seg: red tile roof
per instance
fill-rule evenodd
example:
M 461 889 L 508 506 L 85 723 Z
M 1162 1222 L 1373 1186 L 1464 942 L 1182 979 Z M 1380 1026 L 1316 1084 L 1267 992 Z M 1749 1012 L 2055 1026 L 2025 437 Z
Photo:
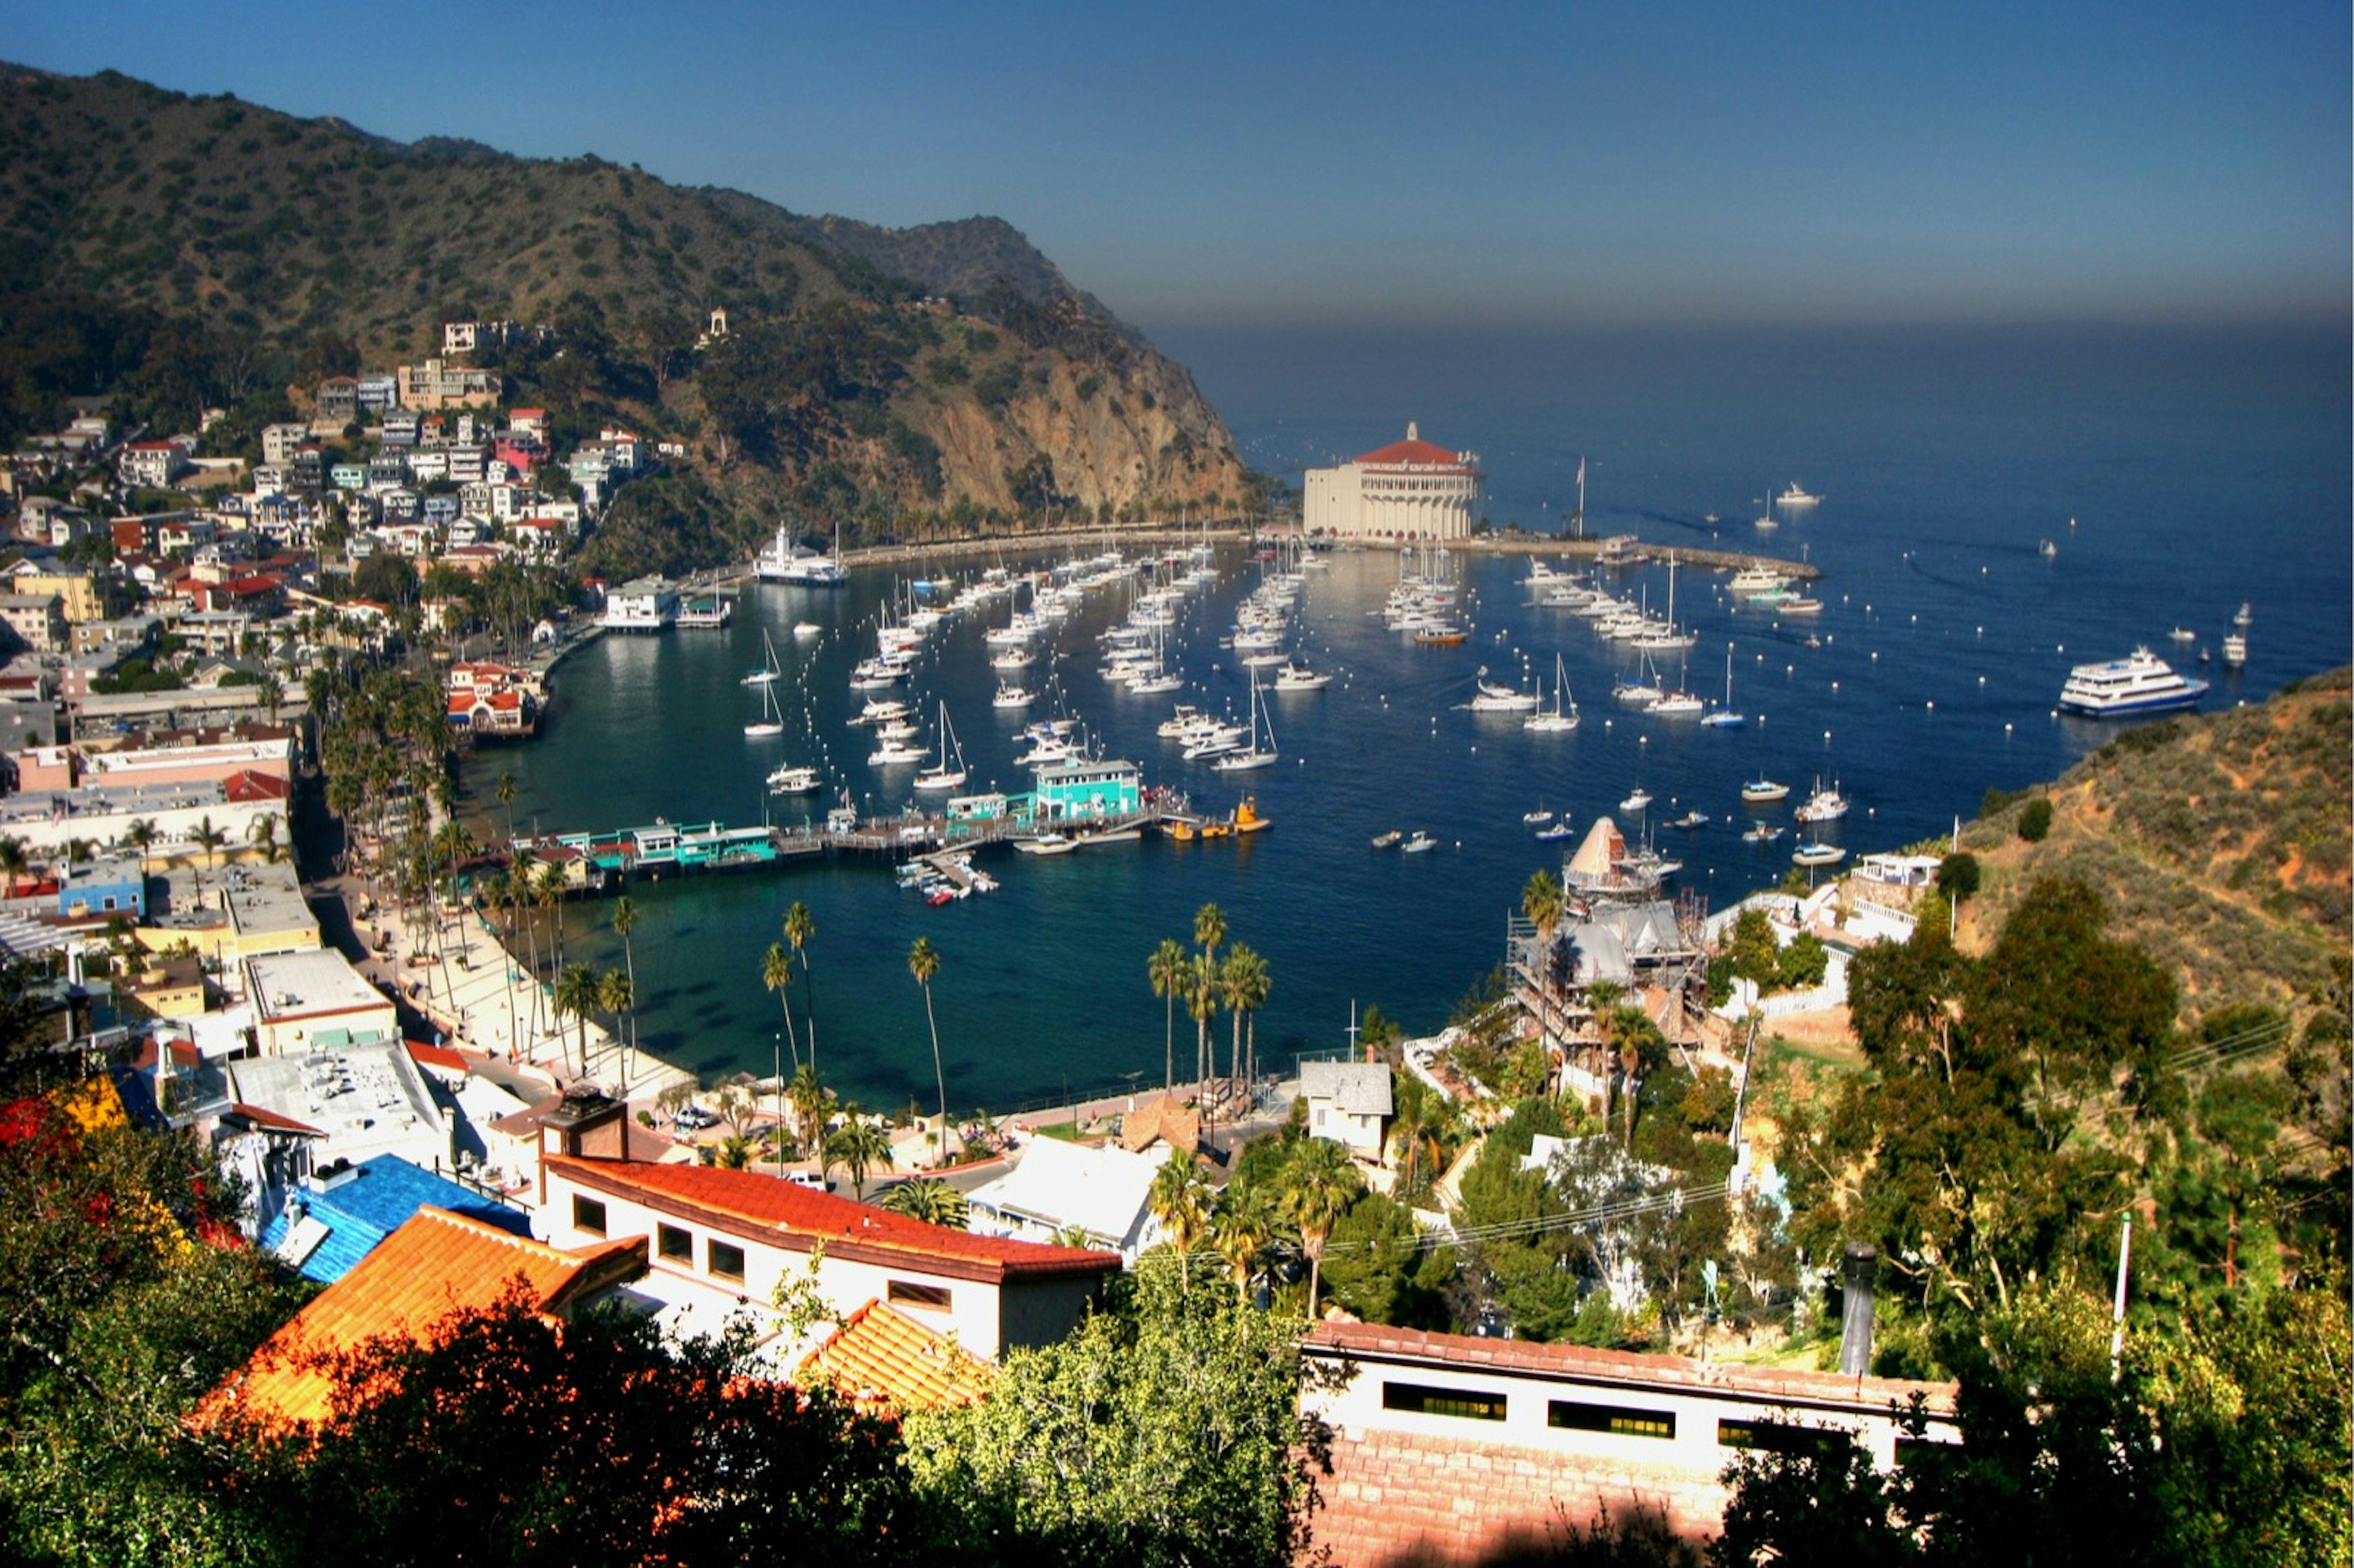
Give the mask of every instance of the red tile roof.
M 246 803 L 263 800 L 282 800 L 289 798 L 292 787 L 287 779 L 252 769 L 243 769 L 230 776 L 223 785 L 225 799 L 233 803 Z
M 1433 467 L 1463 470 L 1469 467 L 1458 454 L 1426 441 L 1410 438 L 1358 456 L 1354 461 L 1361 465 L 1392 467 L 1403 466 Z
M 798 1366 L 794 1379 L 805 1383 L 815 1376 L 832 1383 L 854 1403 L 904 1412 L 975 1404 L 988 1393 L 993 1369 L 945 1337 L 877 1298 L 854 1311 Z
M 420 1337 L 456 1310 L 491 1307 L 519 1282 L 524 1299 L 535 1310 L 558 1315 L 589 1296 L 644 1272 L 646 1245 L 642 1237 L 565 1252 L 429 1204 L 396 1231 L 264 1343 L 246 1365 L 205 1399 L 194 1419 L 205 1426 L 239 1414 L 273 1427 L 316 1423 L 330 1415 L 334 1382 L 317 1359 L 353 1350 L 385 1334 Z
M 464 1055 L 453 1049 L 405 1040 L 404 1044 L 412 1060 L 421 1066 L 431 1066 L 463 1075 L 471 1071 L 470 1065 Z
M 978 1235 L 910 1218 L 776 1178 L 717 1167 L 584 1159 L 550 1153 L 542 1160 L 545 1172 L 611 1195 L 700 1220 L 730 1234 L 798 1251 L 822 1241 L 830 1255 L 882 1262 L 920 1260 L 932 1273 L 984 1280 L 1066 1277 L 1116 1272 L 1122 1265 L 1118 1254 Z
M 231 1103 L 227 1114 L 246 1118 L 263 1129 L 307 1136 L 326 1137 L 325 1130 L 267 1108 L 240 1102 Z
M 1305 1348 L 1355 1357 L 1458 1366 L 1469 1370 L 1709 1392 L 1882 1411 L 1920 1393 L 1932 1414 L 1952 1414 L 1956 1384 L 1702 1361 L 1681 1357 L 1421 1331 L 1360 1323 L 1321 1322 L 1304 1338 Z

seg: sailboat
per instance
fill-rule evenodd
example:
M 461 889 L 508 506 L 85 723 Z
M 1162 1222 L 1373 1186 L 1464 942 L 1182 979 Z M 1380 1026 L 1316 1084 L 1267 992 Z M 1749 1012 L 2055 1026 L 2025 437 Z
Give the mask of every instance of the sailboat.
M 1732 689 L 1733 654 L 1729 646 L 1726 657 L 1726 683 L 1723 706 L 1705 716 L 1702 722 L 1706 726 L 1713 727 L 1740 727 L 1745 723 L 1744 715 L 1733 707 Z
M 776 653 L 772 642 L 764 628 L 762 635 L 766 657 L 764 666 L 745 675 L 739 683 L 748 686 L 769 684 L 778 680 L 779 673 Z
M 744 726 L 744 734 L 748 737 L 766 738 L 782 735 L 784 727 L 775 699 L 773 683 L 763 683 L 758 685 L 763 705 L 763 718 Z
M 1755 527 L 1763 531 L 1771 531 L 1779 527 L 1779 521 L 1774 514 L 1774 493 L 1769 483 L 1766 493 L 1766 510 L 1764 515 L 1755 520 Z
M 1248 748 L 1230 751 L 1217 757 L 1213 765 L 1219 771 L 1239 771 L 1261 768 L 1272 765 L 1278 757 L 1270 722 L 1265 714 L 1259 682 L 1254 673 L 1251 689 L 1252 699 L 1250 745 Z
M 1579 717 L 1575 703 L 1569 699 L 1563 656 L 1556 652 L 1556 680 L 1553 708 L 1549 712 L 1542 709 L 1523 719 L 1523 729 L 1538 733 L 1564 733 L 1575 729 Z
M 914 779 L 912 787 L 918 791 L 938 791 L 954 789 L 965 783 L 967 773 L 960 742 L 956 738 L 943 702 L 939 708 L 941 732 L 939 762 L 924 769 Z

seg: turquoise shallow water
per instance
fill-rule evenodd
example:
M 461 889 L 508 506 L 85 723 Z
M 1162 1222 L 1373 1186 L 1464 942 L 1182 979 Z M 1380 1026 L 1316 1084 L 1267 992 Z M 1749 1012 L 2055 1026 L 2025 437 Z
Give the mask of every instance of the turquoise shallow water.
M 705 1072 L 769 1071 L 781 1017 L 758 970 L 789 901 L 811 905 L 821 1062 L 832 1080 L 871 1105 L 933 1097 L 922 993 L 905 970 L 908 944 L 927 935 L 943 959 L 935 991 L 951 1101 L 1002 1106 L 1161 1072 L 1164 1012 L 1144 982 L 1145 956 L 1213 899 L 1276 977 L 1257 1033 L 1264 1060 L 1340 1044 L 1352 1007 L 1369 1003 L 1426 1030 L 1500 956 L 1505 917 L 1528 874 L 1569 846 L 1532 842 L 1522 812 L 1565 808 L 1579 830 L 1641 782 L 1660 821 L 1697 805 L 1716 822 L 1661 842 L 1689 863 L 1679 884 L 1718 906 L 1779 876 L 1788 851 L 1741 844 L 1738 784 L 1757 770 L 1797 785 L 1835 773 L 1859 804 L 1836 835 L 1851 852 L 1894 846 L 1944 831 L 1986 791 L 2054 775 L 2109 732 L 2049 714 L 2066 667 L 2192 626 L 2211 647 L 2237 602 L 2255 603 L 2254 658 L 2243 677 L 2210 668 L 2211 708 L 2349 658 L 2345 338 L 2331 343 L 2248 339 L 1851 342 L 1610 344 L 1584 354 L 1517 339 L 1413 354 L 1310 339 L 1178 342 L 1254 461 L 1275 469 L 1375 445 L 1414 416 L 1427 437 L 1482 450 L 1498 520 L 1563 505 L 1584 448 L 1594 529 L 1808 556 L 1827 570 L 1821 649 L 1723 595 L 1721 577 L 1681 575 L 1677 612 L 1700 630 L 1691 683 L 1721 695 L 1729 644 L 1742 731 L 1628 715 L 1606 699 L 1613 677 L 1632 668 L 1569 614 L 1530 605 L 1520 559 L 1458 556 L 1478 630 L 1464 649 L 1416 649 L 1370 618 L 1398 568 L 1385 552 L 1336 557 L 1303 596 L 1306 657 L 1343 673 L 1326 693 L 1274 700 L 1282 764 L 1246 778 L 1275 829 L 1239 844 L 1140 843 L 1053 859 L 991 854 L 1003 891 L 932 910 L 861 860 L 640 886 L 636 948 L 646 1046 Z M 468 762 L 478 801 L 502 768 L 516 773 L 518 821 L 553 831 L 761 816 L 764 775 L 788 746 L 742 736 L 758 699 L 738 685 L 769 627 L 789 670 L 779 690 L 797 729 L 805 703 L 836 777 L 873 810 L 906 800 L 905 779 L 871 775 L 845 677 L 894 579 L 862 571 L 846 590 L 753 589 L 729 631 L 607 640 L 566 663 L 544 738 Z M 1097 673 L 1093 635 L 1125 608 L 1100 596 L 1060 634 L 1065 699 L 1107 749 L 1223 810 L 1237 791 L 1152 733 L 1176 697 L 1132 697 Z M 1021 786 L 977 624 L 936 635 L 914 689 L 949 705 L 976 785 Z M 1458 712 L 1477 672 L 1549 674 L 1558 649 L 1586 721 L 1569 736 L 1527 736 L 1513 717 Z M 1193 703 L 1243 709 L 1247 686 L 1214 638 L 1256 570 L 1229 550 L 1225 582 L 1193 605 L 1177 638 Z M 1801 480 L 1827 500 L 1769 536 L 1748 528 L 1766 481 Z M 567 911 L 575 955 L 618 965 L 605 905 Z M 1369 835 L 1392 826 L 1431 831 L 1443 848 L 1417 858 L 1371 851 Z M 1619 586 L 1663 600 L 1664 570 L 1626 574 Z M 802 619 L 825 626 L 814 647 L 789 636 Z

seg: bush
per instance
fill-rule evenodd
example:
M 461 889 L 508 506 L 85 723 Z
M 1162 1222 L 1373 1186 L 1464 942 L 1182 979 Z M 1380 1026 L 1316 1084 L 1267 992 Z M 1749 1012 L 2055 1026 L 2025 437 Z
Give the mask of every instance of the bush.
M 1978 892 L 1981 882 L 1981 869 L 1976 857 L 1968 853 L 1958 852 L 1946 856 L 1939 865 L 1935 879 L 1940 892 L 1957 901 L 1968 899 Z
M 2027 842 L 2041 842 L 2048 836 L 2053 814 L 2049 798 L 2039 797 L 2027 804 L 2020 811 L 2017 825 L 2018 837 Z

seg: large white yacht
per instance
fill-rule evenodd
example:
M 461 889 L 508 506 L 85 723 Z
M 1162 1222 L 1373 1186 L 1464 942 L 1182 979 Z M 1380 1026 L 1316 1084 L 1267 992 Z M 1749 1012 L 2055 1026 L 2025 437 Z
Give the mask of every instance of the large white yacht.
M 2073 667 L 2064 685 L 2057 705 L 2059 711 L 2099 718 L 2128 716 L 2194 706 L 2209 686 L 2206 682 L 2183 676 L 2143 646 L 2126 658 Z
M 847 581 L 847 573 L 839 557 L 838 533 L 836 550 L 832 555 L 805 549 L 799 544 L 790 524 L 780 524 L 772 542 L 759 552 L 753 564 L 753 575 L 760 580 L 821 587 L 839 586 Z

